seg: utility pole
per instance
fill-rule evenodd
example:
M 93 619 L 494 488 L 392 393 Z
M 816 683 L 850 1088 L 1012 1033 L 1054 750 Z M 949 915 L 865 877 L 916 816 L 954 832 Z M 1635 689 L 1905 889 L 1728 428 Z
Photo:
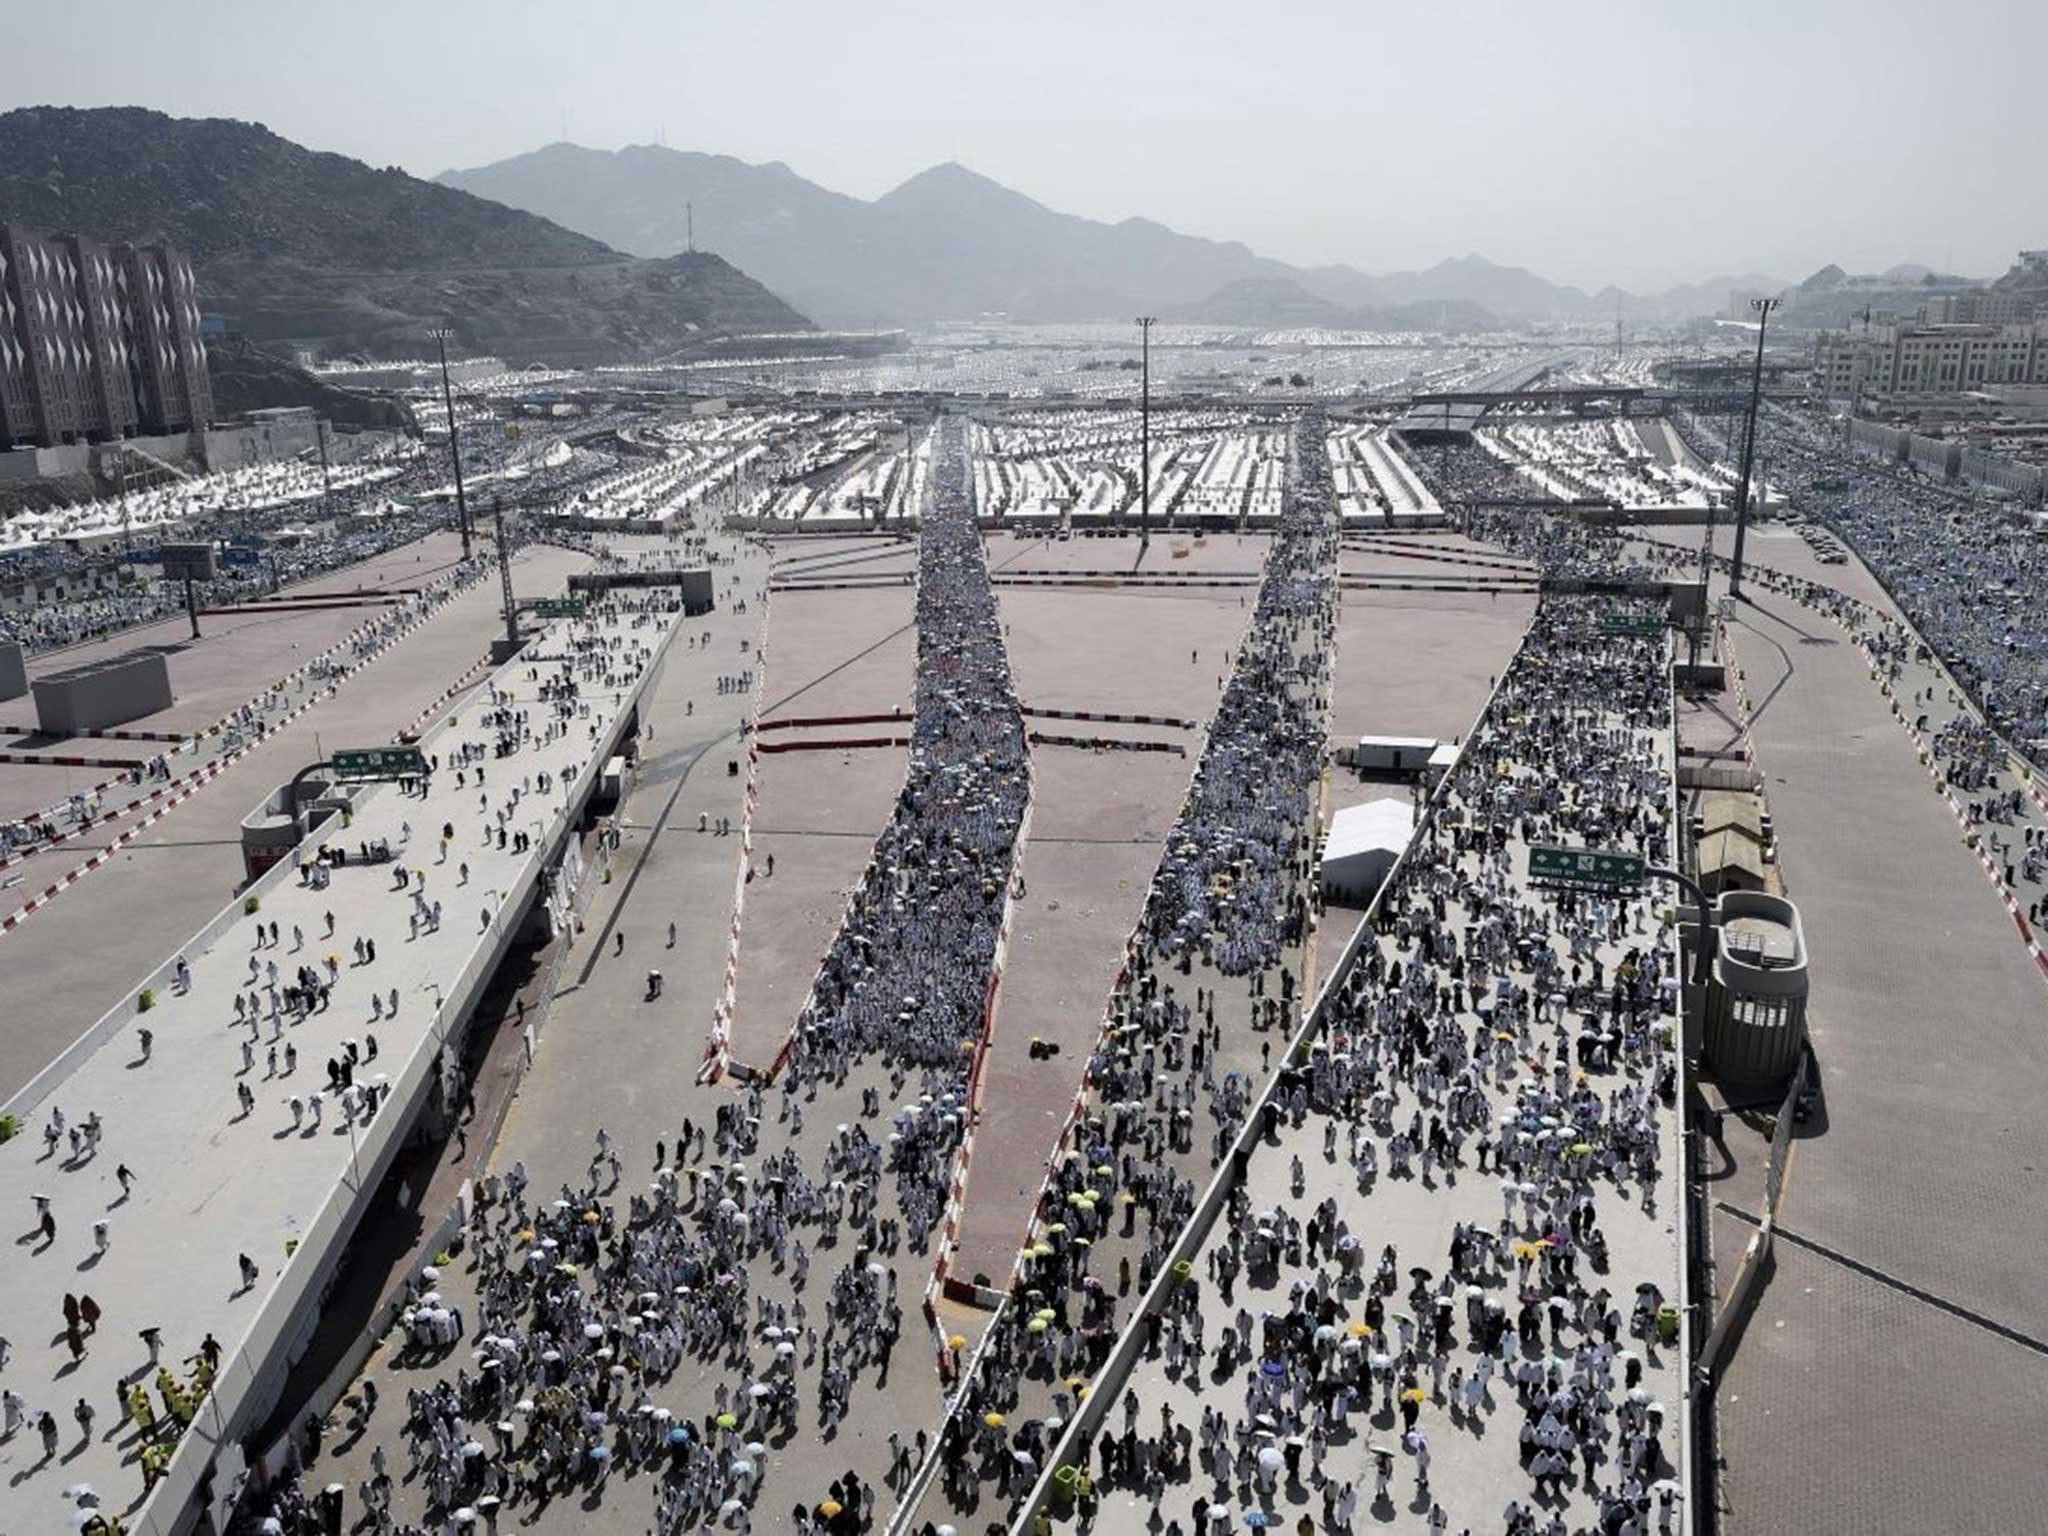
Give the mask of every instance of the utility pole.
M 327 443 L 328 421 L 324 418 L 316 418 L 316 430 L 323 476 L 323 515 L 331 521 L 333 516 L 331 472 Z
M 1765 337 L 1769 313 L 1782 302 L 1774 298 L 1751 299 L 1751 308 L 1759 315 L 1757 343 L 1737 494 L 1735 537 L 1730 587 L 1730 595 L 1739 600 L 1742 595 L 1744 548 L 1750 497 L 1750 478 L 1754 455 Z
M 518 645 L 517 607 L 511 575 L 510 554 L 502 508 L 502 498 L 493 496 L 492 508 L 508 645 Z
M 1141 551 L 1149 545 L 1149 332 L 1157 317 L 1141 316 L 1135 321 L 1141 328 L 1141 476 L 1140 517 Z
M 429 332 L 438 344 L 446 414 L 453 465 L 463 560 L 471 556 L 471 528 L 467 512 L 458 435 L 452 404 L 452 394 L 447 367 L 446 340 L 455 333 L 449 327 L 438 327 Z

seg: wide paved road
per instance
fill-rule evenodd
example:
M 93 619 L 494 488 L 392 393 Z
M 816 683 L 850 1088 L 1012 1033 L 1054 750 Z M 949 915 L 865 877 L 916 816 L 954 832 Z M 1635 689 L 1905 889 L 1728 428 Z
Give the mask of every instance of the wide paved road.
M 119 1426 L 118 1390 L 150 1374 L 136 1329 L 161 1326 L 168 1358 L 180 1360 L 211 1334 L 225 1347 L 220 1392 L 229 1415 L 269 1345 L 238 1361 L 250 1330 L 266 1341 L 282 1299 L 319 1282 L 312 1250 L 292 1258 L 300 1241 L 325 1242 L 330 1197 L 372 1175 L 372 1149 L 390 1119 L 422 1101 L 432 1058 L 448 1034 L 474 956 L 494 954 L 517 910 L 503 910 L 598 771 L 592 747 L 681 614 L 556 621 L 492 680 L 497 706 L 529 717 L 510 754 L 478 694 L 421 747 L 443 761 L 421 797 L 388 785 L 368 791 L 347 826 L 329 824 L 319 841 L 350 853 L 324 890 L 288 874 L 208 941 L 189 940 L 172 951 L 190 962 L 190 987 L 158 982 L 154 1008 L 107 1038 L 34 1106 L 30 1125 L 0 1153 L 0 1204 L 25 1214 L 49 1196 L 55 1232 L 23 1234 L 0 1306 L 0 1327 L 20 1353 L 6 1380 L 29 1397 L 29 1410 L 62 1413 L 66 1445 L 54 1458 L 29 1434 L 0 1443 L 0 1468 L 11 1474 L 0 1523 L 30 1527 L 55 1514 L 54 1485 L 84 1480 L 127 1492 L 123 1466 L 138 1449 Z M 353 1081 L 391 1088 L 397 1103 L 356 1119 L 328 1078 L 350 1040 L 365 1052 Z M 82 1351 L 64 1349 L 62 1299 L 73 1291 L 95 1294 L 106 1318 Z M 307 966 L 332 986 L 328 1006 L 300 1017 L 280 1008 L 279 990 Z M 60 1109 L 72 1126 L 103 1116 L 105 1145 L 83 1156 L 60 1135 L 45 1149 L 44 1123 Z M 100 963 L 130 988 L 169 956 L 130 945 Z M 103 1415 L 98 1436 L 78 1435 L 69 1409 L 80 1398 Z M 545 690 L 565 676 L 580 685 L 566 721 Z M 355 850 L 381 839 L 404 864 L 364 863 Z M 466 745 L 480 761 L 458 770 L 453 756 Z M 243 997 L 264 1016 L 243 1031 Z M 571 651 L 571 631 L 596 647 Z
M 238 828 L 243 817 L 307 763 L 337 746 L 371 746 L 388 742 L 484 654 L 501 625 L 497 584 L 486 579 L 439 609 L 423 625 L 342 683 L 337 693 L 252 750 L 127 848 L 0 939 L 0 986 L 25 1004 L 9 1010 L 0 1038 L 0 1097 L 16 1092 L 132 986 L 134 966 L 108 965 L 109 954 L 162 956 L 205 922 L 245 880 Z M 108 841 L 94 833 L 31 859 L 26 881 L 5 892 L 6 911 L 92 856 Z M 569 574 L 588 567 L 588 556 L 541 546 L 514 561 L 515 581 L 535 596 L 559 593 Z M 108 839 L 136 824 L 130 819 L 108 827 Z
M 2048 1467 L 2021 1441 L 2020 1426 L 2048 1423 L 2048 1291 L 2039 1284 L 2042 1235 L 2047 1229 L 2048 994 L 2006 911 L 1857 651 L 1833 623 L 1755 586 L 1733 637 L 1754 706 L 1757 755 L 1781 838 L 1789 894 L 1799 903 L 1814 960 L 1813 1029 L 1826 1115 L 1795 1145 L 1775 1270 L 1720 1387 L 1728 1529 L 1736 1532 L 2037 1529 L 2048 1500 Z M 1807 569 L 1796 548 L 1786 568 L 1832 580 Z

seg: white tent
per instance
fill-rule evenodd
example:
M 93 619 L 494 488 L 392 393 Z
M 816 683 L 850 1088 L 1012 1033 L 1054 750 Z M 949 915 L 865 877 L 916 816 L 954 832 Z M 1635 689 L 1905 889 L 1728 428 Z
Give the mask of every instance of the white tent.
M 1414 834 L 1415 809 L 1403 799 L 1387 798 L 1337 810 L 1325 841 L 1322 866 L 1322 884 L 1326 900 L 1336 904 L 1361 908 L 1366 907 Z

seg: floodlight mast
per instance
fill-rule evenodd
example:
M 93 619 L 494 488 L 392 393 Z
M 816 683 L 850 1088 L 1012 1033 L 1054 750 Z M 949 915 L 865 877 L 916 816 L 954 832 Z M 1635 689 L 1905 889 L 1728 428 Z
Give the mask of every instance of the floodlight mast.
M 1757 343 L 1737 494 L 1736 525 L 1729 595 L 1739 600 L 1742 596 L 1745 536 L 1750 502 L 1750 482 L 1754 455 L 1761 386 L 1761 373 L 1768 316 L 1782 301 L 1776 298 L 1758 298 L 1750 300 L 1750 307 L 1758 314 Z
M 447 366 L 446 341 L 456 333 L 450 327 L 437 327 L 427 333 L 437 341 L 455 484 L 463 560 L 471 556 L 471 531 L 466 505 L 458 435 L 452 404 L 452 393 Z
M 1141 316 L 1135 321 L 1141 329 L 1141 467 L 1140 524 L 1141 549 L 1149 545 L 1149 335 L 1157 317 Z

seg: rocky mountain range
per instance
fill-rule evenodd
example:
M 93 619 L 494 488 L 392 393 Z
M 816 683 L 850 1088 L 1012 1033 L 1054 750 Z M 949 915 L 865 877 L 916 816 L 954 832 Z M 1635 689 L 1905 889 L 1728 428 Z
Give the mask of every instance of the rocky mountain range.
M 1341 323 L 1298 319 L 1320 301 L 1323 315 L 1381 328 L 1469 328 L 1498 319 L 1544 318 L 1670 320 L 1724 312 L 1731 289 L 1782 289 L 1783 281 L 1751 275 L 1716 278 L 1645 297 L 1610 288 L 1591 294 L 1473 254 L 1414 272 L 1373 275 L 1349 266 L 1297 267 L 1260 255 L 1242 243 L 1197 238 L 1141 217 L 1111 223 L 1064 214 L 955 163 L 936 165 L 872 202 L 829 191 L 786 166 L 644 145 L 608 152 L 561 142 L 487 166 L 442 173 L 440 182 L 533 212 L 637 255 L 658 256 L 688 249 L 693 221 L 696 243 L 718 249 L 820 320 L 831 324 L 915 323 L 1000 312 L 1022 321 L 1121 319 L 1142 311 L 1230 314 L 1229 324 Z
M 581 363 L 678 355 L 714 336 L 812 328 L 805 317 L 722 258 L 701 252 L 650 259 L 627 254 L 541 217 L 403 173 L 300 147 L 258 125 L 223 119 L 181 119 L 138 108 L 83 109 L 36 107 L 0 113 L 0 220 L 107 241 L 169 241 L 193 259 L 204 309 L 254 341 L 370 355 L 419 355 L 431 327 L 451 324 L 465 348 L 495 352 L 511 362 Z

